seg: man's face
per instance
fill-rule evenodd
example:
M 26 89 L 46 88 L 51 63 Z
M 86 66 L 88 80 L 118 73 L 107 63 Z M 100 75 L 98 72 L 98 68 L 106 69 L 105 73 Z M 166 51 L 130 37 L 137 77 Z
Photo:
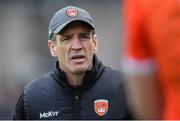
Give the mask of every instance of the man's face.
M 48 42 L 49 46 L 53 52 L 54 53 L 53 55 L 57 57 L 59 61 L 60 68 L 67 73 L 78 74 L 84 73 L 86 71 L 91 69 L 92 65 L 93 54 L 96 52 L 97 48 L 97 40 L 96 36 L 92 35 L 92 32 L 88 27 L 81 23 L 77 23 L 75 22 L 66 27 L 66 29 L 60 34 L 56 35 L 56 42 L 50 41 Z

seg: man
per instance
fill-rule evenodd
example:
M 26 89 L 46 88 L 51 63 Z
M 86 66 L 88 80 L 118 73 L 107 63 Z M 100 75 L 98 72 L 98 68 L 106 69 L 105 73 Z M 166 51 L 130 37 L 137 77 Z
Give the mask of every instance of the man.
M 16 106 L 14 119 L 59 119 L 67 120 L 72 119 L 130 119 L 129 115 L 125 97 L 124 83 L 123 80 L 122 75 L 118 72 L 108 67 L 105 67 L 101 62 L 95 55 L 98 45 L 98 41 L 97 36 L 95 32 L 93 21 L 90 15 L 84 10 L 73 6 L 69 6 L 62 9 L 55 13 L 51 20 L 49 27 L 49 37 L 48 44 L 52 56 L 57 57 L 58 61 L 57 62 L 55 71 L 49 73 L 40 78 L 29 83 L 25 88 Z
M 166 119 L 164 120 L 180 119 L 180 79 L 180 50 L 179 46 L 180 42 L 180 0 L 124 0 L 124 11 L 126 35 L 125 34 L 126 44 L 125 53 L 123 67 L 129 78 L 128 85 L 129 102 L 133 108 L 134 115 L 139 119 Z

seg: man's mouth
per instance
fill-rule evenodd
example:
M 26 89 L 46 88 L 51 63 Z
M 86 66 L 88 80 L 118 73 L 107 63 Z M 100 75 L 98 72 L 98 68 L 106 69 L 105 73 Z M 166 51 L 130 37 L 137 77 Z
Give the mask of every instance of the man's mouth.
M 73 62 L 78 63 L 82 63 L 84 61 L 85 57 L 84 55 L 74 55 L 70 58 Z
M 82 59 L 86 57 L 82 55 L 81 55 L 75 55 L 70 58 L 72 59 Z

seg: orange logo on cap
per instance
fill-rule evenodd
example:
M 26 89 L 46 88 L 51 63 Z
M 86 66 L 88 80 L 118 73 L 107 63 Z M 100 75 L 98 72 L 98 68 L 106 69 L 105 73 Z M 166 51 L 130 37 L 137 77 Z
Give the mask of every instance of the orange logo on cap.
M 102 99 L 97 99 L 99 100 L 95 100 L 94 103 L 94 109 L 96 113 L 100 116 L 104 116 L 107 112 L 109 107 L 108 102 L 108 100 Z
M 72 9 L 68 9 L 66 12 L 69 17 L 76 17 L 78 14 L 78 10 L 77 9 L 71 8 Z

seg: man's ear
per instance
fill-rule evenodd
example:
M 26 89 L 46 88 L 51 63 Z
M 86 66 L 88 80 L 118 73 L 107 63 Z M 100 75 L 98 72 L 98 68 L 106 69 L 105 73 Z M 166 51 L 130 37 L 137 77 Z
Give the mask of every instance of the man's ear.
M 94 47 L 94 52 L 97 52 L 98 48 L 98 38 L 96 34 L 93 36 L 93 47 L 94 45 L 93 49 Z
M 48 40 L 48 46 L 50 50 L 50 52 L 53 57 L 57 57 L 55 49 L 56 47 L 56 43 L 54 41 L 50 40 Z

